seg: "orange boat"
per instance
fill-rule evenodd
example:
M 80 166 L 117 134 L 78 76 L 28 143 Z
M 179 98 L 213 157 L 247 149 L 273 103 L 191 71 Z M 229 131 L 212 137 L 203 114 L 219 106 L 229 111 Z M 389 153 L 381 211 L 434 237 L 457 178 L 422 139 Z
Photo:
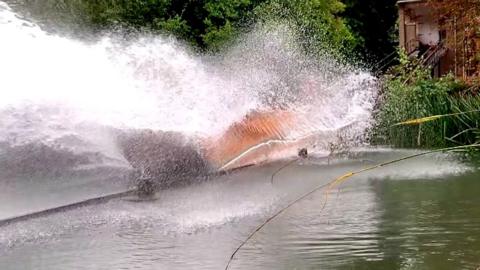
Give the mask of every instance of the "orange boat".
M 273 158 L 274 153 L 280 153 L 289 130 L 293 125 L 295 121 L 293 114 L 287 111 L 255 111 L 247 115 L 240 121 L 233 124 L 219 136 L 214 136 L 203 141 L 202 150 L 204 157 L 215 167 L 220 170 L 227 170 L 252 164 L 257 164 Z
M 123 134 L 119 137 L 119 144 L 127 161 L 143 176 L 149 178 L 160 178 L 160 182 L 168 186 L 180 182 L 188 182 L 200 176 L 219 171 L 227 171 L 245 166 L 259 164 L 277 159 L 286 155 L 296 154 L 299 148 L 303 147 L 304 141 L 292 141 L 286 140 L 289 131 L 297 121 L 295 115 L 289 111 L 281 110 L 275 111 L 255 111 L 248 114 L 241 120 L 229 126 L 225 131 L 218 135 L 202 139 L 196 142 L 176 132 L 157 132 L 148 130 L 134 131 Z

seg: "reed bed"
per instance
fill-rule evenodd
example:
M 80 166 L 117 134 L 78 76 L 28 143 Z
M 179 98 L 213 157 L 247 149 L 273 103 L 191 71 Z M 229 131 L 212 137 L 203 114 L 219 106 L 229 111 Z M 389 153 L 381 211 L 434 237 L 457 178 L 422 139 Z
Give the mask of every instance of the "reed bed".
M 479 134 L 478 124 L 480 120 L 480 98 L 474 90 L 477 86 L 469 86 L 462 82 L 458 81 L 452 76 L 447 76 L 440 78 L 433 78 L 428 70 L 411 62 L 415 60 L 402 59 L 400 66 L 396 67 L 391 74 L 384 76 L 383 85 L 383 93 L 379 101 L 379 106 L 376 115 L 376 125 L 372 131 L 371 137 L 374 144 L 386 144 L 398 147 L 433 148 L 472 144 L 478 142 Z

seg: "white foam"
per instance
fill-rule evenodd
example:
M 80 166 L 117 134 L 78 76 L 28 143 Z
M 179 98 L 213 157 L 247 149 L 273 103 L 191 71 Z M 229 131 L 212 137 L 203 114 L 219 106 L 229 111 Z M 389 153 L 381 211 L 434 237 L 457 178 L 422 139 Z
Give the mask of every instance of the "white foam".
M 78 134 L 78 126 L 105 126 L 117 128 L 145 128 L 176 131 L 204 136 L 219 134 L 233 122 L 239 120 L 250 111 L 267 107 L 272 98 L 275 102 L 292 103 L 291 108 L 300 114 L 298 125 L 290 130 L 289 137 L 294 139 L 316 131 L 335 132 L 348 126 L 354 134 L 361 134 L 370 124 L 376 91 L 374 78 L 369 74 L 341 64 L 327 57 L 315 61 L 301 50 L 292 38 L 288 28 L 278 26 L 275 30 L 259 27 L 240 39 L 235 46 L 217 56 L 203 56 L 194 54 L 173 38 L 146 34 L 134 40 L 126 41 L 114 36 L 106 37 L 95 43 L 87 43 L 47 33 L 35 24 L 20 18 L 4 3 L 0 2 L 0 75 L 0 141 L 7 140 L 19 143 L 35 140 L 48 141 L 70 134 Z

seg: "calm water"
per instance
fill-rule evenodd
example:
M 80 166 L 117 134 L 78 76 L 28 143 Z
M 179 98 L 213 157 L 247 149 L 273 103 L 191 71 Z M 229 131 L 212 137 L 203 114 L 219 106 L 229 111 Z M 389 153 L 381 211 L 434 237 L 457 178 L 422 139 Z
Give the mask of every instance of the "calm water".
M 324 159 L 313 159 L 280 171 L 272 185 L 269 176 L 282 164 L 274 164 L 260 168 L 250 169 L 189 187 L 161 192 L 155 201 L 137 202 L 124 198 L 10 225 L 0 228 L 0 269 L 223 269 L 231 253 L 249 233 L 272 213 L 303 193 L 348 171 L 409 154 L 414 151 L 377 149 L 360 151 L 355 156 L 328 161 Z M 439 154 L 409 161 L 354 177 L 329 195 L 326 208 L 322 210 L 326 194 L 319 192 L 293 207 L 265 227 L 239 252 L 230 269 L 475 269 L 480 266 L 480 175 L 475 165 L 462 163 L 456 156 Z M 86 180 L 18 179 L 14 182 L 5 180 L 0 182 L 0 217 L 2 218 L 88 197 L 95 193 L 118 190 L 120 186 L 118 182 L 104 182 L 90 178 Z

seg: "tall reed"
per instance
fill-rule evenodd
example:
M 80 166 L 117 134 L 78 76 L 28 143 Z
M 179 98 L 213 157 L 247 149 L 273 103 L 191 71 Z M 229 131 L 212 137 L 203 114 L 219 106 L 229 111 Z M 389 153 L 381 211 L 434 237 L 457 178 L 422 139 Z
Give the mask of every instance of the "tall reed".
M 480 98 L 471 94 L 461 94 L 466 87 L 463 83 L 458 81 L 452 76 L 447 76 L 437 79 L 432 77 L 429 71 L 420 65 L 415 65 L 415 60 L 403 59 L 391 74 L 384 76 L 383 85 L 383 93 L 379 102 L 379 108 L 376 114 L 376 125 L 372 131 L 372 142 L 378 144 L 387 144 L 397 147 L 412 147 L 421 148 L 444 147 L 462 144 L 469 144 L 475 142 L 475 138 L 478 134 L 478 123 L 480 119 L 480 113 L 475 110 L 480 110 Z

